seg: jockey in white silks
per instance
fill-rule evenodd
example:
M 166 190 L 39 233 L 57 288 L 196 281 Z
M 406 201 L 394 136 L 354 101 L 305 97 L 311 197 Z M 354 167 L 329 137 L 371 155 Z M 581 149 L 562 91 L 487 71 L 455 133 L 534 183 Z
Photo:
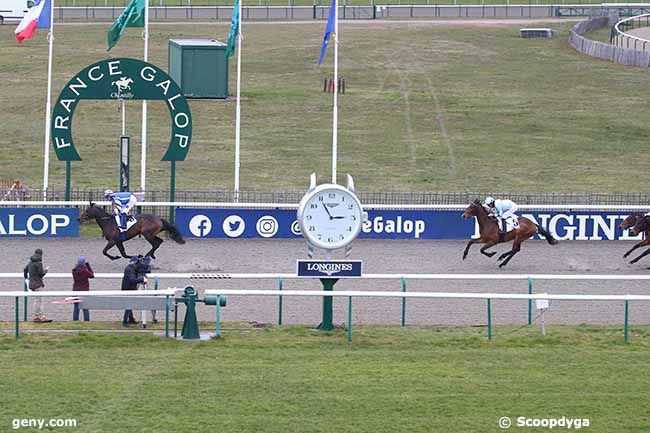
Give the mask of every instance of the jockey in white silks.
M 509 218 L 516 217 L 515 213 L 518 209 L 517 205 L 512 200 L 504 199 L 498 199 L 496 200 L 492 197 L 487 197 L 484 202 L 484 206 L 488 208 L 492 214 L 496 216 L 501 232 L 505 233 L 507 230 L 507 221 Z
M 109 189 L 104 192 L 104 197 L 112 202 L 114 209 L 113 214 L 115 215 L 118 226 L 123 234 L 126 230 L 127 222 L 132 217 L 130 214 L 137 204 L 137 199 L 131 192 L 114 192 Z

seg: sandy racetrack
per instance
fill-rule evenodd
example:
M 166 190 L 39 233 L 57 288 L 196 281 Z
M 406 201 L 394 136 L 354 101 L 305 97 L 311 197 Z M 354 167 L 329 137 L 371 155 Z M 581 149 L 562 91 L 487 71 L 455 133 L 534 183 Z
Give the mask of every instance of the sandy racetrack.
M 364 273 L 441 273 L 592 274 L 646 274 L 650 259 L 631 266 L 621 256 L 635 242 L 611 241 L 594 242 L 566 241 L 552 247 L 543 241 L 529 241 L 523 244 L 522 250 L 504 270 L 499 270 L 495 259 L 488 259 L 480 254 L 477 245 L 473 247 L 466 261 L 460 260 L 466 241 L 393 241 L 357 240 L 351 258 L 364 260 Z M 160 272 L 294 273 L 296 258 L 306 258 L 305 243 L 300 240 L 189 240 L 185 246 L 166 241 L 159 251 L 154 270 Z M 1 239 L 2 272 L 20 272 L 36 247 L 44 249 L 44 264 L 50 267 L 50 272 L 69 272 L 79 255 L 84 255 L 92 264 L 96 272 L 123 272 L 126 260 L 111 262 L 100 253 L 106 243 L 99 239 L 38 240 Z M 422 325 L 470 325 L 487 323 L 485 301 L 427 300 L 409 300 L 407 311 L 407 323 Z M 547 322 L 572 324 L 593 323 L 623 324 L 623 302 L 564 302 L 554 301 L 547 315 Z M 649 294 L 646 281 L 535 281 L 534 292 L 608 294 Z M 468 281 L 409 281 L 407 290 L 527 293 L 527 282 L 521 281 L 472 280 Z M 277 297 L 234 297 L 230 296 L 222 317 L 227 321 L 241 320 L 273 323 L 277 321 Z M 367 299 L 354 300 L 354 322 L 360 324 L 400 324 L 401 300 Z M 317 324 L 320 319 L 322 301 L 318 298 L 284 298 L 284 323 Z M 277 289 L 277 280 L 224 280 L 202 281 L 163 280 L 160 287 L 193 285 L 200 290 L 208 288 Z M 526 323 L 527 301 L 493 301 L 494 324 Z M 337 282 L 336 289 L 383 290 L 401 291 L 399 278 L 393 281 L 349 280 Z M 650 303 L 631 303 L 631 323 L 650 323 Z M 55 320 L 71 320 L 71 307 L 51 304 L 49 300 L 45 305 L 48 315 Z M 284 281 L 284 289 L 320 289 L 318 280 Z M 347 299 L 337 299 L 334 303 L 335 324 L 344 323 L 347 317 Z M 13 319 L 13 299 L 1 301 L 0 319 L 5 321 Z M 71 282 L 63 279 L 46 280 L 46 290 L 65 290 L 71 288 Z M 101 280 L 92 281 L 91 289 L 119 289 L 120 280 Z M 128 253 L 147 252 L 147 244 L 140 239 L 126 243 Z M 98 320 L 119 320 L 119 312 L 91 312 L 91 318 Z M 0 290 L 22 290 L 21 282 L 17 280 L 0 280 Z M 214 308 L 200 306 L 199 319 L 213 320 Z M 502 252 L 510 248 L 503 244 L 496 249 Z

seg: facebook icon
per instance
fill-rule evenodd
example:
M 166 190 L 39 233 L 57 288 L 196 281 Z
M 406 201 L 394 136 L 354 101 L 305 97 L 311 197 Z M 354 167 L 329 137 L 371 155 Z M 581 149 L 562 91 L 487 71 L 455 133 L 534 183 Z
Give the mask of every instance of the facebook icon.
M 200 214 L 194 216 L 189 222 L 189 229 L 192 234 L 196 237 L 204 237 L 208 236 L 211 231 L 212 227 L 212 223 L 209 217 Z

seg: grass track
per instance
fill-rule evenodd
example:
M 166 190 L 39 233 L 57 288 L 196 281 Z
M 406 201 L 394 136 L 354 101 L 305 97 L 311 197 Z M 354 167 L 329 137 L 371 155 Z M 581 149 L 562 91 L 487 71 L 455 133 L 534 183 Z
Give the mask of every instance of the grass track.
M 342 329 L 329 334 L 317 334 L 303 327 L 272 328 L 252 331 L 233 324 L 240 331 L 225 331 L 223 340 L 197 343 L 170 341 L 148 336 L 85 334 L 74 336 L 26 336 L 16 343 L 11 337 L 0 337 L 0 391 L 4 398 L 0 410 L 0 427 L 6 432 L 13 418 L 77 418 L 78 431 L 89 432 L 344 432 L 498 432 L 497 421 L 502 416 L 590 418 L 589 432 L 650 432 L 650 404 L 646 399 L 650 386 L 650 376 L 644 373 L 650 341 L 650 329 L 635 328 L 631 344 L 624 345 L 620 328 L 580 327 L 550 327 L 548 337 L 542 337 L 536 328 L 497 327 L 494 341 L 486 341 L 484 328 L 435 328 L 355 327 L 354 342 L 348 346 Z
M 340 99 L 339 173 L 352 172 L 359 188 L 367 191 L 480 190 L 643 192 L 645 184 L 628 180 L 645 172 L 650 160 L 646 150 L 650 129 L 647 119 L 648 100 L 641 91 L 649 85 L 648 71 L 618 65 L 581 55 L 567 45 L 566 38 L 570 24 L 554 24 L 561 34 L 552 40 L 523 40 L 517 36 L 520 25 L 504 25 L 356 24 L 341 24 L 341 75 L 346 78 L 348 93 Z M 323 23 L 287 25 L 248 25 L 245 30 L 243 72 L 242 145 L 241 188 L 262 190 L 303 189 L 312 170 L 326 178 L 331 171 L 331 99 L 322 93 L 322 79 L 331 74 L 331 52 L 322 68 L 314 66 L 322 38 Z M 0 119 L 5 130 L 2 159 L 3 177 L 21 178 L 34 187 L 41 184 L 46 58 L 45 32 L 18 47 L 13 38 L 13 27 L 0 26 L 0 87 Z M 194 140 L 187 161 L 178 164 L 178 188 L 232 188 L 234 152 L 234 102 L 192 101 Z M 117 103 L 81 101 L 74 122 L 75 140 L 84 162 L 73 164 L 73 186 L 102 188 L 117 183 L 117 139 L 120 127 Z M 106 25 L 61 26 L 57 29 L 54 71 L 54 99 L 67 80 L 85 66 L 108 56 L 105 50 Z M 159 161 L 169 137 L 169 121 L 163 102 L 150 103 L 148 186 L 164 189 L 168 186 L 168 164 Z M 225 38 L 228 27 L 223 25 L 153 25 L 150 59 L 166 68 L 168 39 L 188 37 Z M 128 103 L 128 131 L 134 138 L 133 179 L 138 184 L 139 160 L 140 109 L 138 103 Z M 143 55 L 139 31 L 130 29 L 110 55 L 137 57 Z M 64 186 L 63 164 L 53 160 L 51 186 Z M 234 78 L 235 58 L 230 65 Z

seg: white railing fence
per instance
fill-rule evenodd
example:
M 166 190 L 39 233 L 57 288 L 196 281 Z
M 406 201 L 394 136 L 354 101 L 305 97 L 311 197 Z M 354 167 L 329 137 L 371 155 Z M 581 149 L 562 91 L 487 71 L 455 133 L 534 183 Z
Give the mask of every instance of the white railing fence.
M 487 301 L 487 317 L 488 339 L 492 339 L 492 316 L 491 309 L 493 300 L 528 300 L 528 325 L 532 323 L 532 302 L 539 300 L 576 301 L 623 301 L 625 305 L 624 316 L 624 338 L 628 342 L 629 303 L 633 301 L 650 301 L 650 295 L 626 295 L 542 294 L 533 294 L 533 280 L 562 280 L 585 281 L 607 280 L 626 281 L 650 280 L 650 275 L 601 275 L 511 274 L 500 275 L 494 274 L 364 274 L 361 279 L 394 280 L 401 282 L 402 291 L 335 291 L 313 290 L 283 290 L 283 281 L 289 279 L 307 279 L 290 273 L 153 273 L 148 276 L 155 279 L 185 279 L 197 281 L 208 280 L 223 280 L 268 279 L 277 280 L 278 290 L 265 290 L 205 289 L 205 295 L 220 296 L 232 295 L 237 296 L 278 296 L 278 324 L 282 325 L 282 304 L 284 296 L 341 297 L 348 297 L 348 340 L 352 339 L 352 301 L 353 297 L 402 298 L 402 316 L 401 325 L 405 326 L 406 306 L 406 299 L 411 298 L 446 299 L 481 299 Z M 524 280 L 528 282 L 528 294 L 506 293 L 489 293 L 407 292 L 407 280 Z M 93 296 L 130 296 L 142 294 L 146 296 L 173 296 L 181 289 L 171 288 L 165 290 L 123 291 L 95 291 L 91 292 L 47 291 L 36 292 L 15 290 L 0 293 L 0 298 L 15 298 L 16 306 L 16 323 L 19 319 L 19 298 L 25 298 L 25 320 L 27 320 L 27 297 Z M 20 279 L 26 288 L 22 273 L 0 273 L 0 279 Z M 115 273 L 96 273 L 96 279 L 121 279 L 123 274 Z M 71 273 L 51 273 L 46 278 L 71 279 Z M 216 335 L 220 337 L 220 307 L 217 301 Z

